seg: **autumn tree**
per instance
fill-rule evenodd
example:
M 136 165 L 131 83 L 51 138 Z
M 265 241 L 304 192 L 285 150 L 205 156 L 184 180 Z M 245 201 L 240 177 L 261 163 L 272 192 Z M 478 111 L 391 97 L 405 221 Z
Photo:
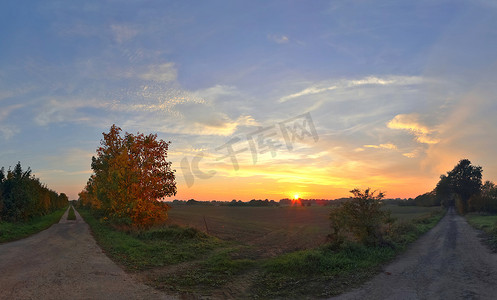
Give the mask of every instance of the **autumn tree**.
M 128 133 L 121 136 L 122 129 L 113 124 L 108 133 L 103 133 L 103 139 L 100 146 L 97 150 L 97 156 L 92 158 L 91 166 L 94 172 L 85 189 L 79 196 L 82 201 L 93 208 L 103 211 L 107 217 L 117 224 L 128 225 L 137 228 L 145 228 L 166 221 L 168 206 L 158 200 L 177 194 L 174 172 L 171 168 L 171 162 L 167 161 L 168 147 L 170 143 L 157 139 L 157 135 L 152 134 L 148 135 L 140 134 L 135 135 Z
M 383 230 L 386 224 L 390 222 L 390 212 L 382 209 L 382 204 L 381 200 L 385 197 L 384 193 L 373 191 L 369 188 L 363 191 L 356 189 L 352 190 L 353 198 L 336 207 L 332 208 L 330 215 L 332 226 L 332 232 L 331 236 L 340 239 L 344 238 L 343 231 L 348 230 L 360 242 L 367 245 L 375 245 L 383 242 Z

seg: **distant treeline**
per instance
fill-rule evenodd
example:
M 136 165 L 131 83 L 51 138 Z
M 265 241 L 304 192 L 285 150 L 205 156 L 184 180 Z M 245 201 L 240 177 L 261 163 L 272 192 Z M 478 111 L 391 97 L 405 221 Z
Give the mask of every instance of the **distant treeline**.
M 174 200 L 168 203 L 173 206 L 182 205 L 193 205 L 216 206 L 233 206 L 256 207 L 283 206 L 330 206 L 338 204 L 351 199 L 352 198 L 341 198 L 332 200 L 328 199 L 302 199 L 294 200 L 287 198 L 285 198 L 278 201 L 265 199 L 264 200 L 258 199 L 259 200 L 253 199 L 249 201 L 243 201 L 235 199 L 231 201 L 219 201 L 215 200 L 209 201 L 199 201 L 194 199 L 186 200 Z M 384 203 L 401 205 L 413 199 L 399 199 L 386 199 L 382 201 L 386 202 Z
M 6 173 L 3 167 L 0 170 L 0 221 L 7 221 L 11 222 L 24 221 L 36 216 L 45 215 L 53 211 L 67 206 L 68 202 L 68 198 L 64 193 L 58 194 L 54 191 L 49 189 L 31 174 L 30 167 L 24 172 L 19 161 L 12 171 L 10 168 Z
M 497 185 L 490 181 L 482 182 L 482 167 L 473 165 L 468 159 L 462 159 L 453 169 L 446 174 L 442 174 L 439 181 L 433 190 L 403 203 L 403 205 L 430 206 L 455 206 L 461 214 L 469 212 L 492 213 L 497 213 Z

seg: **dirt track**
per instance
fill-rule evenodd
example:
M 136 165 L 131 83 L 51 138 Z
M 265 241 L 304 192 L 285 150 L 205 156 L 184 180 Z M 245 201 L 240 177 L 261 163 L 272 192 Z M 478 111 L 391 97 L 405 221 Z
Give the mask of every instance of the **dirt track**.
M 172 297 L 161 293 L 149 287 L 134 280 L 107 257 L 97 245 L 90 233 L 88 226 L 76 212 L 77 221 L 66 221 L 67 211 L 60 222 L 44 231 L 25 239 L 0 245 L 0 299 L 163 299 L 173 299 Z
M 497 254 L 493 254 L 482 244 L 477 236 L 478 232 L 469 226 L 463 217 L 450 210 L 437 226 L 412 245 L 408 251 L 385 268 L 383 272 L 358 289 L 338 297 L 335 299 L 497 299 Z

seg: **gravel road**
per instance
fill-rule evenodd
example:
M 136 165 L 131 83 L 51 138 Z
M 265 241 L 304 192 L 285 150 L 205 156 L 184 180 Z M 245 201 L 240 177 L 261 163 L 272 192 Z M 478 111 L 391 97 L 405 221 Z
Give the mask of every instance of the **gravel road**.
M 478 232 L 468 225 L 464 218 L 458 215 L 451 209 L 438 225 L 413 244 L 410 249 L 385 268 L 383 273 L 378 275 L 360 288 L 333 299 L 488 299 L 497 299 L 497 254 L 493 253 L 483 245 L 478 237 Z
M 77 212 L 77 221 L 67 221 L 67 210 L 60 222 L 41 232 L 28 238 L 0 245 L 0 299 L 145 299 L 173 299 L 173 297 L 162 293 L 134 280 L 107 257 L 98 246 L 90 233 L 88 225 L 84 222 Z

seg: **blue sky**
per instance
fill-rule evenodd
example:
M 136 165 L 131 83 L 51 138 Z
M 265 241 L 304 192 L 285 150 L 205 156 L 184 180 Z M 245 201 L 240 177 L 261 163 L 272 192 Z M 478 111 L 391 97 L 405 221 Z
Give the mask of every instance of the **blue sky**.
M 0 7 L 0 164 L 8 168 L 19 161 L 50 187 L 75 199 L 91 174 L 90 163 L 104 131 L 114 124 L 129 132 L 157 133 L 161 139 L 172 141 L 169 157 L 177 171 L 178 199 L 221 200 L 263 198 L 278 199 L 298 193 L 304 197 L 331 198 L 346 196 L 351 188 L 369 186 L 383 190 L 391 197 L 412 197 L 431 190 L 441 174 L 449 170 L 463 157 L 483 166 L 485 179 L 497 181 L 496 140 L 497 9 L 494 1 L 141 1 L 3 1 Z M 318 138 L 306 137 L 297 140 L 291 151 L 283 146 L 269 151 L 259 147 L 255 165 L 248 143 L 248 138 L 262 126 L 275 134 L 269 138 L 277 145 L 286 145 L 280 124 L 305 113 L 311 116 Z M 193 184 L 187 184 L 181 161 L 191 162 L 198 155 L 201 172 L 214 171 L 213 176 L 194 176 Z M 236 170 L 219 148 L 233 138 L 239 138 Z

